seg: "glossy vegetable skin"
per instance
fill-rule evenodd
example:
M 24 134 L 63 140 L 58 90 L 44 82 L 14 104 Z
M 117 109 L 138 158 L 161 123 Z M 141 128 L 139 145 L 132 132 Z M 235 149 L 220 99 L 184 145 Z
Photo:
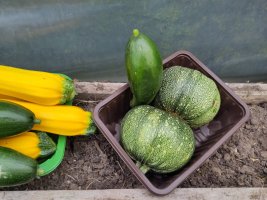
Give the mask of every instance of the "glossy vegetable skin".
M 35 130 L 67 136 L 86 135 L 92 134 L 96 132 L 96 127 L 93 121 L 92 117 L 92 113 L 88 111 L 84 111 L 82 108 L 75 106 L 67 105 L 45 106 L 27 102 L 15 100 L 8 100 L 24 107 L 25 107 L 33 112 L 37 118 L 41 120 L 41 124 L 35 124 L 32 128 L 32 130 Z
M 64 104 L 67 102 L 72 100 L 76 94 L 73 82 L 70 78 L 66 76 L 61 74 L 57 74 L 46 72 L 23 69 L 7 66 L 0 65 L 0 96 L 3 95 L 31 102 L 38 104 L 47 105 L 51 105 Z
M 45 157 L 50 155 L 55 152 L 56 148 L 56 145 L 54 141 L 44 132 L 25 132 L 14 136 L 2 138 L 0 138 L 0 146 L 2 147 L 6 147 L 17 151 L 25 155 L 35 159 L 41 157 Z
M 0 187 L 7 187 L 14 186 L 30 182 L 31 181 L 43 173 L 42 170 L 39 170 L 37 161 L 16 151 L 9 148 L 4 147 L 0 147 Z
M 0 100 L 0 138 L 15 135 L 29 130 L 35 125 L 33 124 L 38 124 L 41 122 L 35 115 L 32 111 L 20 105 L 13 102 L 8 101 Z
M 130 38 L 127 44 L 125 56 L 125 62 L 127 73 L 127 75 L 130 87 L 133 94 L 133 98 L 130 103 L 132 107 L 137 105 L 148 104 L 152 102 L 154 98 L 160 87 L 162 76 L 163 71 L 162 60 L 160 54 L 156 45 L 149 37 L 144 34 L 140 33 L 137 29 L 133 29 L 133 34 Z

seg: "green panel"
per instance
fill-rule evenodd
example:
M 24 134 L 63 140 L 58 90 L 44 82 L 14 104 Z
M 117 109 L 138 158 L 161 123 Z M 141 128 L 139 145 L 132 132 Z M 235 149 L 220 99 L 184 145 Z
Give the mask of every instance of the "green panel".
M 228 81 L 267 81 L 267 0 L 261 0 L 254 1 L 248 0 L 207 0 L 197 1 L 175 0 L 146 0 L 142 1 L 102 0 L 45 0 L 41 1 L 33 0 L 18 0 L 8 1 L 0 0 L 0 63 L 20 67 L 65 73 L 71 77 L 83 80 L 102 80 L 119 81 L 126 80 L 126 74 L 124 66 L 124 51 L 126 43 L 132 32 L 132 28 L 138 28 L 155 40 L 163 57 L 167 56 L 177 50 L 184 49 L 190 51 L 222 78 Z

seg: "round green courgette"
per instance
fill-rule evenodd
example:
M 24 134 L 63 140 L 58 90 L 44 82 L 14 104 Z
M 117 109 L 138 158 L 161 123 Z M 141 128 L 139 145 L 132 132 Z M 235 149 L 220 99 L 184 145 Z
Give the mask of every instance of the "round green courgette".
M 208 123 L 214 119 L 219 110 L 221 103 L 220 93 L 214 81 L 199 71 L 184 67 L 178 66 L 174 66 L 164 70 L 162 84 L 160 89 L 155 99 L 155 106 L 166 111 L 171 113 L 175 113 L 189 124 L 193 128 L 197 128 L 202 126 Z
M 192 129 L 182 120 L 166 112 L 148 105 L 141 105 L 133 108 L 126 114 L 122 121 L 121 128 L 121 142 L 123 147 L 130 157 L 134 159 L 137 165 L 144 174 L 149 170 L 160 173 L 167 173 L 172 172 L 181 168 L 189 161 L 193 154 L 195 147 L 195 141 Z

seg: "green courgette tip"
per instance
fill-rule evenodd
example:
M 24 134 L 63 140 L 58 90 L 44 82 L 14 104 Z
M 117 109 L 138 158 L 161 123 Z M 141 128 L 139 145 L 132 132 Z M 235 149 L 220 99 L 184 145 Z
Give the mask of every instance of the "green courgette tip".
M 67 100 L 72 101 L 77 94 L 76 89 L 75 91 L 75 87 L 71 92 L 69 96 L 69 99 Z
M 95 125 L 93 121 L 88 128 L 85 134 L 87 136 L 92 135 L 96 133 L 97 129 L 96 125 Z
M 41 120 L 39 119 L 35 119 L 33 120 L 34 124 L 40 124 L 41 122 Z
M 139 34 L 139 30 L 137 29 L 133 29 L 133 34 L 136 38 Z
M 43 176 L 45 174 L 45 170 L 43 169 L 39 166 L 38 165 L 37 172 L 36 171 L 37 175 L 36 173 L 37 177 Z

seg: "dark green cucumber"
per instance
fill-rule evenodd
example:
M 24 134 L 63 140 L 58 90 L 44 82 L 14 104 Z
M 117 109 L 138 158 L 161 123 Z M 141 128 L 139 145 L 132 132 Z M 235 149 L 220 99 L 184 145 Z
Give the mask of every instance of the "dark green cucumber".
M 130 103 L 132 107 L 137 105 L 148 104 L 152 102 L 161 85 L 163 71 L 162 60 L 159 52 L 155 43 L 147 36 L 141 33 L 137 29 L 133 29 L 133 34 L 130 38 L 127 45 L 126 49 L 125 60 L 126 67 L 128 80 L 129 82 L 130 88 L 133 94 L 133 98 Z
M 0 147 L 0 187 L 5 187 L 14 186 L 27 183 L 31 181 L 38 176 L 40 171 L 38 170 L 38 166 L 37 161 L 18 152 L 14 150 L 4 147 Z
M 145 173 L 150 170 L 160 173 L 168 173 L 179 169 L 185 165 L 190 160 L 195 148 L 195 141 L 192 129 L 183 121 L 176 117 L 166 112 L 148 105 L 141 105 L 133 108 L 126 114 L 122 121 L 121 128 L 121 142 L 123 147 L 130 157 L 137 161 L 137 166 L 139 166 L 142 172 Z
M 31 111 L 17 104 L 6 101 L 0 101 L 0 137 L 4 137 L 13 135 L 30 130 L 33 126 L 36 123 L 40 123 L 40 120 L 36 119 L 34 113 Z
M 218 89 L 214 81 L 206 76 L 202 73 L 196 70 L 184 67 L 178 66 L 174 66 L 164 70 L 162 84 L 160 89 L 155 99 L 155 106 L 168 112 L 175 113 L 187 122 L 193 128 L 197 128 L 210 122 L 216 115 L 220 107 L 221 101 L 220 94 Z

